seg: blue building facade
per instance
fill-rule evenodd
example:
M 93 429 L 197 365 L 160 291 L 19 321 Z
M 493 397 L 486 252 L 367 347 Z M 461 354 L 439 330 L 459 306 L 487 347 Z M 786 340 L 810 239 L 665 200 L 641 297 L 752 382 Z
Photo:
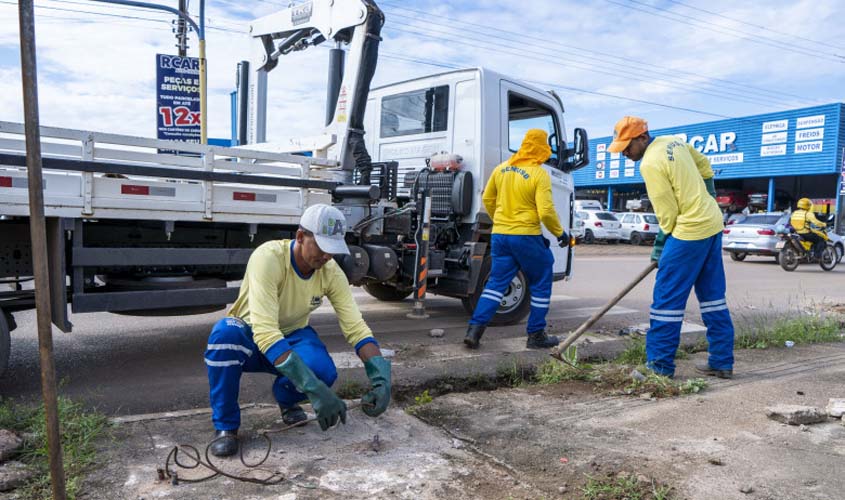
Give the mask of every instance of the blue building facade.
M 814 107 L 661 129 L 650 129 L 651 136 L 675 134 L 709 157 L 714 170 L 717 188 L 747 193 L 768 192 L 769 211 L 773 209 L 776 196 L 789 194 L 794 200 L 804 196 L 818 199 L 837 200 L 842 190 L 845 172 L 845 103 L 836 103 Z M 621 155 L 607 152 L 612 136 L 589 140 L 591 164 L 574 173 L 576 188 L 580 198 L 600 199 L 613 209 L 624 209 L 625 201 L 645 194 L 645 188 L 639 170 L 639 162 L 632 162 Z

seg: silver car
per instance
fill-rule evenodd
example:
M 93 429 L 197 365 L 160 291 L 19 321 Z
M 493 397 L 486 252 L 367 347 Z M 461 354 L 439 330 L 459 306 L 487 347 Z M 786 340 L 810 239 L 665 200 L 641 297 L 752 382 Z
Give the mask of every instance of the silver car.
M 779 226 L 784 227 L 789 221 L 790 214 L 779 212 L 749 214 L 743 219 L 726 227 L 723 231 L 722 249 L 730 254 L 731 259 L 735 261 L 742 261 L 749 255 L 772 256 L 776 261 L 778 252 L 775 247 L 779 240 L 778 231 Z
M 620 231 L 621 239 L 629 242 L 633 245 L 639 245 L 644 242 L 653 241 L 656 237 L 659 230 L 658 220 L 654 213 L 644 213 L 627 212 L 615 215 L 620 220 L 621 226 Z

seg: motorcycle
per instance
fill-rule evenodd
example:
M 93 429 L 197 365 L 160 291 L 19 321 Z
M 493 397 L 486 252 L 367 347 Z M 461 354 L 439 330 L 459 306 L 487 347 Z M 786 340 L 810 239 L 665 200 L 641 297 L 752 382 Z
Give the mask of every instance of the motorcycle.
M 836 248 L 828 237 L 824 243 L 824 247 L 818 257 L 812 249 L 812 243 L 804 239 L 798 234 L 793 231 L 779 233 L 782 239 L 776 243 L 776 250 L 778 250 L 778 261 L 783 269 L 790 272 L 795 270 L 802 263 L 818 263 L 824 271 L 832 271 L 836 266 L 839 260 Z M 826 232 L 830 231 L 829 227 Z

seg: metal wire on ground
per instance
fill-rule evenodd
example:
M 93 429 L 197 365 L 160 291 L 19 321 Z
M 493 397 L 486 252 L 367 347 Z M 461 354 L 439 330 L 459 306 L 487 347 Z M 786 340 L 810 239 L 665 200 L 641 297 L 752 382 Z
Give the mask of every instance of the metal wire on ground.
M 280 472 L 263 469 L 259 469 L 267 460 L 272 450 L 271 434 L 281 433 L 296 427 L 300 427 L 312 421 L 316 421 L 318 417 L 313 417 L 301 422 L 276 429 L 261 429 L 256 432 L 256 438 L 266 440 L 266 449 L 264 455 L 258 462 L 251 464 L 244 459 L 244 442 L 239 443 L 239 458 L 242 465 L 248 469 L 247 473 L 241 475 L 225 471 L 218 467 L 211 459 L 210 449 L 213 444 L 223 438 L 222 436 L 214 439 L 206 446 L 203 460 L 198 449 L 194 445 L 182 444 L 174 446 L 168 454 L 163 468 L 157 469 L 159 480 L 170 480 L 173 485 L 177 485 L 181 482 L 188 483 L 200 483 L 221 476 L 240 481 L 268 486 L 282 483 L 286 478 Z M 180 476 L 179 472 L 173 466 L 186 470 L 193 470 L 202 467 L 212 472 L 206 476 L 188 478 Z M 363 404 L 359 402 L 348 406 L 347 411 L 361 407 Z M 255 472 L 262 472 L 268 475 L 263 478 L 250 476 Z M 191 461 L 187 463 L 180 460 L 180 453 L 186 455 Z

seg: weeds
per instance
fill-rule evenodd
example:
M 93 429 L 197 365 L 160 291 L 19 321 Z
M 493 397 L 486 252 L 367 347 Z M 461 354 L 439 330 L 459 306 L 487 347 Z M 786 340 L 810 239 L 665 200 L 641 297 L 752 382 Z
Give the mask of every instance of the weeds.
M 535 377 L 535 382 L 541 385 L 550 385 L 572 380 L 589 381 L 593 379 L 593 365 L 585 364 L 579 365 L 575 356 L 572 363 L 563 363 L 553 360 L 548 360 L 537 367 L 537 371 Z
M 409 406 L 405 408 L 406 413 L 413 415 L 420 409 L 424 406 L 430 404 L 433 400 L 432 396 L 430 395 L 429 390 L 425 389 L 422 393 L 414 397 L 414 404 Z
M 827 316 L 818 316 L 798 315 L 789 317 L 782 317 L 772 321 L 758 320 L 745 325 L 739 328 L 735 341 L 735 347 L 745 349 L 762 349 L 775 346 L 784 346 L 785 341 L 791 341 L 797 344 L 806 344 L 843 341 L 842 331 L 839 318 Z
M 509 387 L 519 387 L 531 379 L 532 374 L 532 370 L 519 364 L 515 360 L 510 363 L 501 365 L 497 368 L 497 379 Z
M 58 408 L 61 427 L 61 437 L 64 468 L 68 498 L 74 499 L 80 491 L 82 474 L 96 462 L 95 440 L 107 431 L 107 418 L 99 413 L 85 411 L 81 405 L 60 397 L 58 401 Z M 51 495 L 45 415 L 43 406 L 37 407 L 17 406 L 7 401 L 0 404 L 0 428 L 10 429 L 26 437 L 19 459 L 35 469 L 36 473 L 32 481 L 15 491 L 21 500 L 31 500 L 50 499 Z
M 341 399 L 346 399 L 348 400 L 357 399 L 364 395 L 368 388 L 356 380 L 348 380 L 341 385 L 337 390 L 336 393 Z
M 640 380 L 631 377 L 632 367 L 628 365 L 611 365 L 604 365 L 595 377 L 595 381 L 598 389 L 612 393 L 630 395 L 651 394 L 651 396 L 659 398 L 695 394 L 706 388 L 708 384 L 704 379 L 699 378 L 684 380 L 675 380 L 655 373 L 641 366 L 636 368 L 644 377 Z
M 653 481 L 641 481 L 633 475 L 621 474 L 615 477 L 609 476 L 601 477 L 587 476 L 587 482 L 582 489 L 583 500 L 671 500 L 671 487 L 658 485 Z

